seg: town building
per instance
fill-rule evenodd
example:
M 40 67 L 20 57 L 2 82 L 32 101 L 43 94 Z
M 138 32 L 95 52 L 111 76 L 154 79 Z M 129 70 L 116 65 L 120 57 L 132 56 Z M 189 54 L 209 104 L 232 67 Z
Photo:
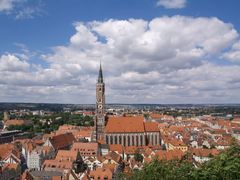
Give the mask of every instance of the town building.
M 167 146 L 167 150 L 173 150 L 177 149 L 182 151 L 185 152 L 188 150 L 188 146 L 183 142 L 179 140 L 175 139 L 171 139 L 170 141 L 169 139 Z
M 21 163 L 20 154 L 19 150 L 12 144 L 1 144 L 0 147 L 0 159 L 3 164 L 7 163 L 14 164 L 19 164 Z
M 31 169 L 40 170 L 41 168 L 41 166 L 43 162 L 43 156 L 44 158 L 43 151 L 40 149 L 35 149 L 33 150 L 28 152 L 27 161 L 27 165 L 29 169 Z
M 78 152 L 79 151 L 81 156 L 85 159 L 87 157 L 96 157 L 100 154 L 99 153 L 98 143 L 92 142 L 85 143 L 79 142 L 75 142 L 72 146 L 71 150 L 75 152 Z
M 62 149 L 69 149 L 70 147 L 76 140 L 73 135 L 72 133 L 64 133 L 66 134 L 61 134 L 47 138 L 43 146 L 51 147 L 56 151 Z
M 120 144 L 124 146 L 138 146 L 155 145 L 159 145 L 160 143 L 160 131 L 159 131 L 157 123 L 153 122 L 145 122 L 143 116 L 134 116 L 132 117 L 109 117 L 105 130 L 105 140 L 107 144 Z

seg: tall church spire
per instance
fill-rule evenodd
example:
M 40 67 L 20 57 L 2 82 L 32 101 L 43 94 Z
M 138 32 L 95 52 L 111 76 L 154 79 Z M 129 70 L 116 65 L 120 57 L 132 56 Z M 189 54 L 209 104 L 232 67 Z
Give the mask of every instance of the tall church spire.
M 95 128 L 93 135 L 93 141 L 95 141 L 104 140 L 104 136 L 105 118 L 105 85 L 103 81 L 103 75 L 102 70 L 101 63 L 100 61 L 100 65 L 98 79 L 96 85 L 96 105 L 95 122 L 94 124 Z
M 98 78 L 98 83 L 103 83 L 103 79 L 102 68 L 101 63 L 100 61 L 100 66 Z

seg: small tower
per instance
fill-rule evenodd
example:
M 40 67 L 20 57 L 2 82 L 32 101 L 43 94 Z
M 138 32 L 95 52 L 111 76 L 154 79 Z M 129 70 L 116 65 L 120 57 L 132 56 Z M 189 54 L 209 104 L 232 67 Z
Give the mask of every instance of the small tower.
M 85 164 L 80 154 L 80 151 L 78 151 L 76 159 L 73 163 L 73 169 L 76 174 L 83 173 L 87 168 L 87 164 Z
M 10 119 L 10 116 L 8 112 L 6 111 L 4 111 L 4 115 L 3 120 L 4 122 Z
M 95 127 L 93 140 L 95 141 L 104 140 L 104 136 L 105 118 L 105 110 L 104 112 L 105 106 L 105 85 L 103 80 L 103 76 L 101 62 L 100 64 L 99 73 L 96 86 L 96 108 L 95 123 L 94 125 Z

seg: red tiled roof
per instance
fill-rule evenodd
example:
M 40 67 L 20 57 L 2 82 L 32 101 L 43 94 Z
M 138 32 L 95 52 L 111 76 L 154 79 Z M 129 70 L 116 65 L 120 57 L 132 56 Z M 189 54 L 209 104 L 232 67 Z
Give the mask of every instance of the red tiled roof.
M 50 160 L 45 160 L 43 164 L 43 169 L 54 168 L 63 170 L 64 169 L 71 169 L 72 167 L 72 161 L 60 161 L 52 159 Z
M 158 123 L 158 128 L 164 128 L 168 126 L 168 124 L 160 123 Z
M 79 152 L 75 151 L 63 150 L 58 150 L 58 152 L 55 159 L 59 161 L 67 160 L 68 161 L 72 161 L 76 160 L 77 156 L 77 153 Z
M 201 157 L 209 157 L 207 156 L 212 155 L 214 156 L 219 154 L 220 152 L 219 150 L 215 149 L 207 149 L 197 148 L 199 149 L 195 148 L 191 148 L 193 149 L 190 149 L 190 152 L 194 155 Z
M 124 147 L 124 152 L 127 154 L 135 154 L 138 148 L 136 147 L 138 146 L 128 146 Z
M 185 127 L 183 126 L 177 126 L 173 125 L 168 128 L 168 130 L 172 132 L 184 132 L 185 131 Z
M 85 157 L 94 156 L 94 157 L 98 155 L 98 143 L 91 142 L 87 143 L 75 142 L 77 143 L 74 143 L 71 149 L 73 151 L 77 151 L 75 152 L 79 151 L 81 155 Z
M 90 142 L 85 143 L 81 142 L 75 142 L 74 144 L 73 142 L 72 150 L 75 151 L 82 149 L 84 149 L 86 151 L 90 150 L 94 150 L 97 151 L 98 149 L 98 143 Z
M 34 141 L 34 143 L 36 143 L 38 145 L 43 145 L 44 143 L 44 141 L 40 139 L 36 139 L 32 141 Z
M 61 134 L 54 136 L 53 137 L 49 139 L 52 144 L 55 150 L 56 149 L 60 149 L 70 146 L 75 140 L 75 139 L 72 133 L 67 133 L 65 134 Z
M 93 151 L 97 151 L 98 149 L 98 143 L 90 142 L 89 143 L 75 142 L 72 147 L 71 150 L 76 151 L 80 150 L 83 151 L 91 151 L 89 150 Z
M 168 151 L 160 150 L 155 153 L 158 159 L 161 160 L 166 160 L 181 159 L 184 155 L 184 153 L 180 150 L 177 149 Z
M 185 146 L 187 145 L 183 142 L 179 140 L 175 139 L 170 139 L 169 138 L 168 143 L 174 146 Z
M 117 165 L 115 164 L 103 164 L 103 168 L 111 170 L 113 173 L 115 170 Z
M 91 129 L 81 129 L 81 130 L 73 132 L 73 134 L 76 139 L 84 138 L 88 137 L 86 138 L 91 137 L 92 133 L 93 130 Z
M 102 158 L 105 159 L 111 159 L 118 163 L 120 163 L 122 159 L 120 155 L 113 151 L 110 152 Z
M 143 154 L 145 158 L 146 157 L 150 156 L 153 152 L 153 150 L 151 148 L 147 147 L 143 147 L 142 152 L 142 156 Z
M 12 154 L 18 158 L 20 158 L 20 152 L 15 148 L 13 144 L 1 144 L 0 147 L 0 155 L 1 159 L 5 159 L 11 154 Z
M 127 132 L 144 132 L 144 117 L 142 116 L 138 116 L 134 117 L 109 117 L 108 122 L 106 126 L 105 131 L 107 133 Z
M 158 125 L 158 123 L 154 122 L 144 122 L 145 130 L 147 132 L 159 132 Z
M 123 146 L 120 144 L 110 144 L 109 147 L 110 151 L 115 151 L 121 154 L 123 153 Z
M 112 179 L 112 176 L 113 174 L 111 170 L 107 168 L 96 168 L 96 170 L 90 171 L 90 177 L 94 179 L 98 179 L 98 178 L 102 180 L 102 179 L 106 178 L 107 179 Z
M 52 180 L 62 180 L 62 177 L 60 176 L 54 176 L 53 175 Z

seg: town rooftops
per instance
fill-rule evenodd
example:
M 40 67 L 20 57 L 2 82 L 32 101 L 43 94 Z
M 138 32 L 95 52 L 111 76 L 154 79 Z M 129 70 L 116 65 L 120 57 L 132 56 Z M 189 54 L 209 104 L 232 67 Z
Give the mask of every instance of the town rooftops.
M 49 140 L 56 151 L 57 148 L 58 149 L 66 148 L 67 147 L 71 145 L 75 140 L 75 139 L 72 133 L 68 133 L 64 134 L 60 134 L 52 137 L 51 136 Z
M 187 145 L 183 142 L 177 139 L 172 139 L 168 140 L 168 143 L 174 146 L 185 146 Z
M 75 142 L 72 147 L 73 152 L 74 151 L 79 151 L 77 150 L 84 151 L 82 150 L 87 151 L 91 151 L 89 150 L 93 151 L 97 151 L 98 149 L 98 143 L 92 142 L 85 143 L 81 142 Z
M 96 170 L 90 171 L 90 178 L 97 179 L 107 179 L 111 180 L 112 178 L 113 173 L 112 172 L 110 169 L 106 168 L 96 168 Z
M 119 153 L 122 154 L 123 152 L 123 146 L 120 144 L 111 144 L 110 146 L 109 144 L 110 151 L 114 151 Z
M 63 150 L 58 150 L 58 152 L 55 159 L 59 161 L 68 160 L 68 161 L 72 161 L 76 160 L 77 156 L 77 153 L 79 152 L 75 151 Z
M 199 149 L 195 148 L 191 148 L 193 149 L 190 149 L 190 151 L 193 155 L 201 157 L 208 157 L 212 155 L 213 156 L 215 156 L 219 154 L 220 152 L 219 150 L 215 149 L 207 149 L 197 148 Z
M 142 116 L 137 116 L 133 117 L 109 117 L 108 122 L 106 126 L 105 131 L 106 133 L 110 133 L 127 132 L 145 132 L 144 127 L 144 117 Z
M 65 169 L 71 169 L 72 167 L 72 163 L 74 162 L 70 161 L 60 161 L 53 159 L 49 159 L 51 160 L 45 160 L 43 164 L 43 169 L 48 171 L 49 169 L 49 171 L 54 170 L 58 171 L 61 170 L 61 171 Z
M 144 122 L 145 130 L 147 132 L 155 132 L 159 131 L 158 124 L 159 123 L 153 122 Z
M 166 151 L 164 150 L 160 150 L 155 153 L 157 158 L 160 160 L 166 160 L 181 159 L 184 155 L 184 154 L 181 150 L 175 149 L 173 150 Z
M 0 156 L 2 160 L 4 160 L 10 156 L 12 154 L 18 158 L 20 158 L 20 154 L 18 150 L 15 148 L 13 144 L 1 144 L 0 147 Z

